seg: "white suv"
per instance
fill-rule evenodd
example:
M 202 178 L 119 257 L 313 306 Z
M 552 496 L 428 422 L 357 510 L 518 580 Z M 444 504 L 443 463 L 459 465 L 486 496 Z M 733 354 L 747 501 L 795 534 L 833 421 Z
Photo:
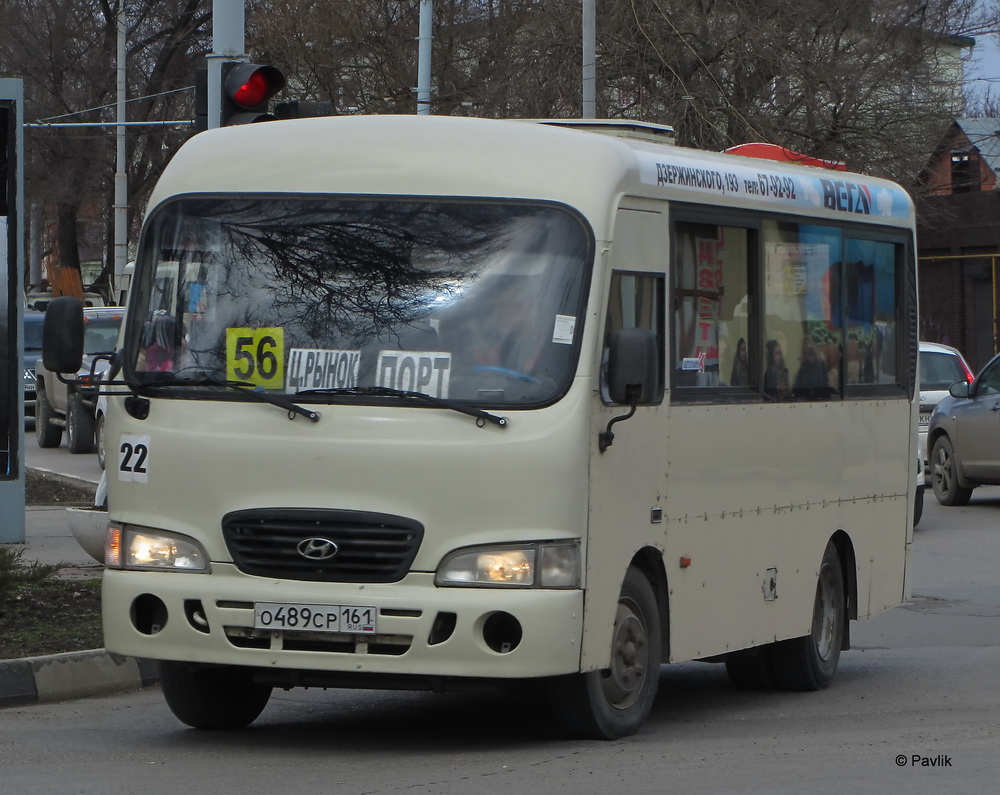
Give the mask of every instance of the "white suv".
M 919 451 L 924 467 L 925 482 L 929 482 L 929 471 L 926 445 L 928 428 L 932 412 L 939 402 L 949 394 L 948 389 L 953 383 L 963 380 L 971 384 L 974 379 L 974 375 L 962 355 L 956 348 L 942 344 L 920 341 L 919 347 L 920 409 L 918 433 Z

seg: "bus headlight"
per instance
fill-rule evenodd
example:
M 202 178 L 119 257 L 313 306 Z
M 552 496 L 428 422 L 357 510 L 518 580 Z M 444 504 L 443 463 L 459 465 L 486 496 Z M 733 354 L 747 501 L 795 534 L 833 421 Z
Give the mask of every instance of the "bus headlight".
M 580 547 L 578 541 L 474 547 L 459 550 L 448 555 L 439 566 L 435 578 L 437 586 L 471 587 L 580 588 Z
M 140 527 L 111 525 L 108 531 L 105 548 L 105 565 L 110 568 L 140 570 L 209 572 L 208 559 L 199 543 L 186 536 L 172 534 L 150 528 Z

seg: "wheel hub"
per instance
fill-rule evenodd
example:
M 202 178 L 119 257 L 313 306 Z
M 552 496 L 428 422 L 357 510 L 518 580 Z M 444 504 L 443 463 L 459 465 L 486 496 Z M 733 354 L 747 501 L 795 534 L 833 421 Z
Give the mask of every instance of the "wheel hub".
M 609 703 L 619 709 L 626 708 L 636 701 L 647 672 L 648 664 L 648 643 L 646 629 L 639 616 L 626 605 L 619 604 L 612 649 L 611 667 L 604 672 L 602 679 L 602 687 Z

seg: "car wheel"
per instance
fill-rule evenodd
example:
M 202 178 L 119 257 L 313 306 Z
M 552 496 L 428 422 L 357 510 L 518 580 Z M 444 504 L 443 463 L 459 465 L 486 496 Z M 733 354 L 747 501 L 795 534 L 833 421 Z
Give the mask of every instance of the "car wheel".
M 198 729 L 237 729 L 246 727 L 260 715 L 269 700 L 272 688 L 254 682 L 250 670 L 231 666 L 199 666 L 184 662 L 160 661 L 160 685 L 168 707 L 181 722 Z
M 73 392 L 68 398 L 66 426 L 67 432 L 67 443 L 70 452 L 75 454 L 90 453 L 94 451 L 95 436 L 94 417 L 89 407 L 84 404 L 80 394 Z
M 55 413 L 48 399 L 43 384 L 39 383 L 36 389 L 36 440 L 39 448 L 54 448 L 60 445 L 62 438 L 62 427 L 52 424 L 51 420 L 55 417 Z
M 97 462 L 102 470 L 106 468 L 105 433 L 105 415 L 102 413 L 96 417 L 95 424 L 95 441 Z
M 652 586 L 641 571 L 633 567 L 628 570 L 619 599 L 613 630 L 610 666 L 606 669 L 554 678 L 549 692 L 551 701 L 557 716 L 572 736 L 594 739 L 615 739 L 635 733 L 645 720 L 653 705 L 658 687 L 661 652 L 661 637 L 659 609 Z
M 932 487 L 936 498 L 940 504 L 947 506 L 961 506 L 967 504 L 971 497 L 972 489 L 961 486 L 958 481 L 958 469 L 959 461 L 955 455 L 953 446 L 948 436 L 941 436 L 935 441 L 932 451 L 930 460 Z

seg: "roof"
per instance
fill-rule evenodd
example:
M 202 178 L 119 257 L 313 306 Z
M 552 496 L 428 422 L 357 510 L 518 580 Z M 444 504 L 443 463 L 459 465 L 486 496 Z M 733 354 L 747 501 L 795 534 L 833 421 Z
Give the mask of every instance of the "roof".
M 556 202 L 576 208 L 591 224 L 600 240 L 610 236 L 613 217 L 607 211 L 623 195 L 832 216 L 850 213 L 856 222 L 907 224 L 913 212 L 909 196 L 897 185 L 872 177 L 691 149 L 648 141 L 649 125 L 629 124 L 635 129 L 627 138 L 606 133 L 621 132 L 622 125 L 605 122 L 492 120 L 467 117 L 396 115 L 324 117 L 232 126 L 200 132 L 185 143 L 164 170 L 148 202 L 148 212 L 175 196 L 222 193 L 377 195 L 505 198 Z M 662 125 L 655 140 L 670 139 Z
M 977 150 L 985 163 L 996 173 L 1000 171 L 1000 118 L 974 117 L 970 118 L 957 119 L 955 123 Z

